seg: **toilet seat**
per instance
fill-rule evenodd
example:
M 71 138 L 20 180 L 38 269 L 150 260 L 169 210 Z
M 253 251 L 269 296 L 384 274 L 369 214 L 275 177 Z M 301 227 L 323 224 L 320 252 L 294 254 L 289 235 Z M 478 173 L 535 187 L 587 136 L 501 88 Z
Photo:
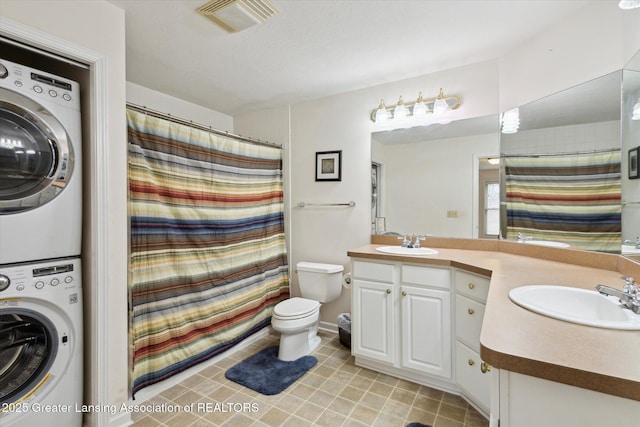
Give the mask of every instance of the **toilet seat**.
M 294 297 L 280 302 L 274 308 L 273 317 L 283 320 L 293 320 L 308 317 L 319 311 L 320 305 L 318 301 L 298 297 Z

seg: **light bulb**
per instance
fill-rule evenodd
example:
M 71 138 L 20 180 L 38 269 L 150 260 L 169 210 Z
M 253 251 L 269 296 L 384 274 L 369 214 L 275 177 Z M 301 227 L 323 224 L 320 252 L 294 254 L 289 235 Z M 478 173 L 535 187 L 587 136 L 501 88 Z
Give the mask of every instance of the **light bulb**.
M 637 101 L 633 108 L 632 119 L 633 120 L 640 120 L 640 100 Z
M 444 98 L 442 87 L 438 96 L 434 103 L 433 108 L 433 114 L 437 115 L 446 112 L 449 108 L 448 104 Z
M 408 115 L 408 111 L 405 105 L 404 104 L 402 96 L 400 96 L 399 100 L 395 107 L 393 111 L 393 116 L 394 120 L 401 120 L 406 119 Z
M 375 121 L 376 123 L 385 122 L 390 118 L 390 114 L 388 110 L 387 110 L 383 100 L 382 98 L 379 106 L 375 114 Z
M 508 134 L 517 132 L 519 127 L 519 108 L 515 108 L 507 111 L 502 115 L 502 133 Z
M 625 10 L 629 10 L 634 9 L 640 7 L 640 0 L 623 0 L 619 1 L 619 8 Z
M 427 112 L 427 107 L 423 99 L 422 92 L 420 92 L 417 100 L 413 107 L 413 117 L 416 119 L 425 117 Z

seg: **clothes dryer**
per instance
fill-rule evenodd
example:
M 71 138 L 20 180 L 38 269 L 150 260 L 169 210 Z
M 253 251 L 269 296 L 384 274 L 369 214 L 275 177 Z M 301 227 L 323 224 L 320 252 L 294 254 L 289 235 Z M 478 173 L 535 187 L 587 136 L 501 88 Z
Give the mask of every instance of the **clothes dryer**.
M 26 66 L 0 59 L 0 264 L 40 260 L 80 255 L 81 246 L 82 214 L 81 132 L 80 88 L 77 82 Z
M 0 426 L 7 427 L 55 426 L 82 427 L 83 407 L 83 325 L 81 267 L 80 258 L 68 258 L 42 263 L 25 263 L 0 266 Z

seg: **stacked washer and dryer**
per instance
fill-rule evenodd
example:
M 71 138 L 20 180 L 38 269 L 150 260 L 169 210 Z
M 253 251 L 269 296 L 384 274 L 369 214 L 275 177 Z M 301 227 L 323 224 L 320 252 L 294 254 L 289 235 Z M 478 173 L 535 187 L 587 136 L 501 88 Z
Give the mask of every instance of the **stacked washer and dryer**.
M 83 314 L 81 272 L 82 192 L 80 86 L 74 81 L 0 58 L 0 426 L 28 426 L 41 425 L 82 426 L 83 378 Z

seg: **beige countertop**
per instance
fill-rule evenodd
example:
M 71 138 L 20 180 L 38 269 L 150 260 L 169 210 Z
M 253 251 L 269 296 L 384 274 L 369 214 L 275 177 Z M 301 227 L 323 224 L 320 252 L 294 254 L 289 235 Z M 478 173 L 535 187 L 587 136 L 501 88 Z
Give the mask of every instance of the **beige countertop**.
M 438 254 L 426 256 L 403 256 L 383 254 L 374 249 L 382 244 L 398 245 L 398 241 L 382 237 L 371 239 L 376 243 L 348 251 L 350 257 L 450 266 L 485 275 L 491 278 L 480 340 L 482 359 L 494 367 L 640 401 L 640 332 L 605 329 L 579 325 L 542 316 L 517 306 L 508 297 L 509 289 L 530 284 L 553 284 L 590 289 L 601 283 L 618 288 L 624 286 L 620 275 L 629 275 L 640 279 L 640 264 L 621 256 L 562 249 L 536 247 L 511 242 L 485 241 L 462 239 L 429 239 L 426 246 L 438 249 Z

